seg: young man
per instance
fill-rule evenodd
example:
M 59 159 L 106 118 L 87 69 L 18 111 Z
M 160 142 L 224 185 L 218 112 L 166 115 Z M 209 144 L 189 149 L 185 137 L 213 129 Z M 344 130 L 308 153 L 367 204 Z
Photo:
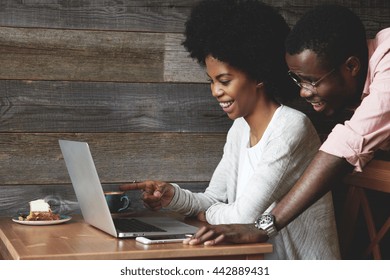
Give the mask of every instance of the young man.
M 289 75 L 301 89 L 300 93 L 313 107 L 317 111 L 329 116 L 346 109 L 355 110 L 352 118 L 343 124 L 337 124 L 299 180 L 270 213 L 259 214 L 259 218 L 256 222 L 256 228 L 253 224 L 239 225 L 225 225 L 202 227 L 191 240 L 186 240 L 186 243 L 212 245 L 225 241 L 239 243 L 264 242 L 274 236 L 332 188 L 335 182 L 353 170 L 360 172 L 378 150 L 390 151 L 390 28 L 382 30 L 374 39 L 367 42 L 363 25 L 358 17 L 345 7 L 327 5 L 313 8 L 299 20 L 291 32 L 286 42 L 286 60 L 290 70 Z

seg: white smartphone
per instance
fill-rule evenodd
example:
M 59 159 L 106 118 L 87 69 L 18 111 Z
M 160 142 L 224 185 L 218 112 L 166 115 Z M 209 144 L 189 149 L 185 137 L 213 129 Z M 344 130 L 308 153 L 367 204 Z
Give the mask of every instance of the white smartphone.
M 191 237 L 193 235 L 189 234 L 178 234 L 178 235 L 158 236 L 140 237 L 136 237 L 135 241 L 148 245 L 153 244 L 172 243 L 179 243 L 186 239 Z

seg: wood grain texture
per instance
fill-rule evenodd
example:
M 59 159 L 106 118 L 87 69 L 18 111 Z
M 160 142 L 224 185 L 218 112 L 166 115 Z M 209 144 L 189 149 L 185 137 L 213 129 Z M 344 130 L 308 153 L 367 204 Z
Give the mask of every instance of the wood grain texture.
M 105 1 L 101 0 L 93 1 L 84 1 L 80 0 L 72 1 L 66 1 L 56 0 L 52 1 L 32 0 L 22 2 L 15 0 L 4 0 L 0 2 L 0 25 L 7 26 L 71 29 L 125 30 L 155 32 L 181 32 L 183 28 L 191 7 L 198 1 L 190 0 L 167 0 L 161 1 L 155 0 L 141 1 L 143 0 L 119 1 Z
M 60 214 L 72 216 L 76 214 L 81 214 L 79 205 L 72 186 L 70 184 L 46 185 L 8 185 L 0 186 L 0 216 L 7 217 L 12 217 L 16 216 L 20 213 L 29 213 L 29 201 L 39 199 L 43 199 L 49 203 L 53 211 Z M 143 203 L 140 198 L 140 191 L 129 191 L 125 193 L 129 196 L 131 202 L 129 209 L 125 212 L 131 212 L 137 210 L 144 209 Z M 177 182 L 182 188 L 191 190 L 194 192 L 203 192 L 208 185 L 208 182 Z M 116 184 L 103 184 L 102 186 L 105 191 L 117 191 L 120 184 Z
M 223 146 L 225 142 L 226 134 L 166 133 L 110 133 L 44 134 L 2 133 L 0 140 L 0 146 L 2 150 L 0 156 L 1 165 L 0 172 L 0 185 L 13 184 L 57 184 L 70 182 L 58 143 L 58 139 L 85 141 L 89 143 L 91 151 L 100 179 L 103 183 L 126 182 L 134 180 L 154 179 L 168 181 L 209 181 L 212 174 L 222 155 Z
M 0 62 L 3 66 L 0 70 L 0 79 L 54 80 L 115 81 L 136 81 L 149 82 L 163 81 L 164 34 L 154 33 L 115 32 L 68 30 L 14 28 L 0 27 Z
M 212 97 L 209 86 L 204 84 L 141 83 L 119 83 L 28 81 L 0 81 L 0 132 L 146 132 L 217 132 L 226 133 L 232 122 L 221 109 L 214 97 Z
M 390 224 L 390 209 L 389 205 L 390 193 L 390 161 L 380 160 L 374 159 L 367 164 L 362 172 L 354 173 L 350 174 L 344 178 L 344 182 L 348 191 L 341 217 L 339 228 L 340 246 L 343 259 L 383 259 L 388 259 L 390 254 L 390 236 L 387 232 Z M 368 233 L 369 239 L 361 238 Z
M 0 27 L 0 62 L 2 66 L 0 70 L 0 79 L 37 80 L 91 81 L 114 82 L 206 82 L 204 70 L 199 67 L 196 62 L 189 58 L 187 53 L 181 45 L 183 39 L 182 35 L 156 33 L 71 30 L 41 29 Z
M 5 26 L 68 29 L 113 30 L 152 32 L 166 32 L 183 33 L 184 25 L 192 7 L 199 1 L 195 0 L 169 0 L 159 1 L 155 0 L 149 1 L 105 1 L 101 0 L 95 1 L 62 1 L 58 0 L 50 1 L 37 0 L 24 2 L 13 0 L 2 0 L 0 4 L 0 25 Z M 343 5 L 349 8 L 359 15 L 366 27 L 369 37 L 373 37 L 378 31 L 390 25 L 390 5 L 388 0 L 363 1 L 355 0 L 329 0 L 324 3 L 335 3 Z M 293 26 L 298 19 L 309 9 L 318 4 L 323 4 L 324 0 L 288 0 L 284 1 L 262 0 L 268 4 L 274 6 L 285 18 L 289 25 Z
M 120 240 L 90 226 L 84 222 L 78 217 L 74 217 L 71 221 L 60 225 L 44 227 L 39 227 L 20 225 L 13 222 L 8 218 L 0 218 L 0 254 L 7 259 L 86 259 L 100 259 L 105 260 L 112 259 L 116 260 L 121 259 L 169 259 L 192 258 L 202 259 L 206 258 L 223 259 L 227 258 L 236 259 L 254 258 L 259 259 L 264 258 L 264 254 L 272 252 L 272 245 L 268 243 L 236 244 L 228 244 L 216 246 L 190 246 L 180 243 L 160 244 L 151 246 L 147 246 L 137 243 L 134 238 L 120 239 Z M 192 219 L 185 219 L 184 221 L 200 227 L 201 223 Z M 154 212 L 152 216 L 157 216 Z M 164 216 L 171 216 L 167 214 Z
M 164 81 L 169 82 L 194 82 L 205 83 L 208 79 L 204 69 L 197 63 L 189 57 L 188 53 L 181 44 L 184 40 L 184 36 L 180 34 L 176 34 L 166 33 L 165 39 L 165 43 L 164 50 L 165 48 L 164 63 Z

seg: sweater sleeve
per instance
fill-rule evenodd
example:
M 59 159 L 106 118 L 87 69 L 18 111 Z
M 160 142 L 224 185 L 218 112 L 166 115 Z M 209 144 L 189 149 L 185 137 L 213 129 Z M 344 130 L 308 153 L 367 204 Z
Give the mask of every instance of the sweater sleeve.
M 195 193 L 181 188 L 176 184 L 172 184 L 175 189 L 175 193 L 171 202 L 167 207 L 168 209 L 173 210 L 187 216 L 196 216 L 199 212 L 207 210 L 210 206 L 216 203 L 227 203 L 228 200 L 227 189 L 228 182 L 236 179 L 236 176 L 232 175 L 232 170 L 235 170 L 238 161 L 236 149 L 239 149 L 239 142 L 241 127 L 245 125 L 243 120 L 237 119 L 228 132 L 223 154 L 221 159 L 213 174 L 208 187 L 204 193 Z
M 312 158 L 318 150 L 320 143 L 318 136 L 311 122 L 304 116 L 300 114 L 291 114 L 278 121 L 271 136 L 266 143 L 261 159 L 256 167 L 255 172 L 244 187 L 246 189 L 235 200 L 229 203 L 218 202 L 209 207 L 206 213 L 206 219 L 211 224 L 251 223 L 273 203 L 279 201 L 284 194 L 286 194 L 300 176 Z

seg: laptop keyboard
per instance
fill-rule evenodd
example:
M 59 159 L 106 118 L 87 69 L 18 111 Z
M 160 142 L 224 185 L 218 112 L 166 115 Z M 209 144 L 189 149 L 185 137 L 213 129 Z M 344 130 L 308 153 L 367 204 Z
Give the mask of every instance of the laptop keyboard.
M 114 223 L 116 228 L 122 232 L 166 232 L 166 231 L 153 225 L 146 223 L 136 219 L 114 219 Z

